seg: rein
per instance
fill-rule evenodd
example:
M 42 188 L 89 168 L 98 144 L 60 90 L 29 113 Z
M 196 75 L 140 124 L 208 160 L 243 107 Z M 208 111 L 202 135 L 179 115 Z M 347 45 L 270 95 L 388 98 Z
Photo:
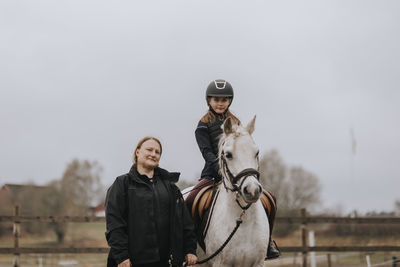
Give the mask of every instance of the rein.
M 242 212 L 239 217 L 236 221 L 236 225 L 232 232 L 221 246 L 221 247 L 216 250 L 213 254 L 206 258 L 195 263 L 199 265 L 205 263 L 210 260 L 217 256 L 226 246 L 235 234 L 242 223 L 243 222 L 242 218 L 245 213 L 250 207 L 253 203 L 249 203 L 245 206 L 242 206 L 239 201 L 239 197 L 241 194 L 241 188 L 244 182 L 247 178 L 251 176 L 255 176 L 258 181 L 259 181 L 260 174 L 258 170 L 251 168 L 247 168 L 239 172 L 235 177 L 229 169 L 227 164 L 224 152 L 222 151 L 221 155 L 222 159 L 222 163 L 221 169 L 225 172 L 229 179 L 233 187 L 234 188 L 230 188 L 226 185 L 224 177 L 222 178 L 223 184 L 226 190 L 229 190 L 236 193 L 236 202 L 242 210 Z M 238 184 L 237 184 L 239 180 L 244 177 L 239 186 Z M 183 265 L 184 267 L 188 266 L 186 261 Z M 193 188 L 191 191 L 195 189 Z
M 195 263 L 199 265 L 205 263 L 210 260 L 217 256 L 226 246 L 232 238 L 240 226 L 243 221 L 242 218 L 246 211 L 250 206 L 252 204 L 248 204 L 245 209 L 242 209 L 242 212 L 239 217 L 236 221 L 236 225 L 232 232 L 221 246 L 221 247 L 216 250 L 213 254 L 206 258 L 198 261 Z M 188 266 L 186 261 L 183 265 L 184 267 Z
M 240 189 L 246 179 L 250 176 L 256 176 L 257 180 L 259 180 L 259 173 L 257 170 L 250 168 L 245 169 L 235 176 L 231 172 L 228 167 L 226 162 L 225 156 L 222 157 L 223 167 L 228 175 L 230 181 L 234 188 L 232 189 L 226 186 L 224 178 L 222 179 L 225 189 L 236 193 L 236 202 L 242 210 L 242 212 L 239 217 L 236 221 L 236 225 L 232 232 L 221 246 L 221 247 L 216 250 L 213 254 L 206 258 L 195 263 L 199 265 L 205 263 L 210 260 L 217 256 L 226 246 L 235 234 L 243 221 L 242 218 L 245 213 L 250 207 L 253 203 L 249 203 L 245 206 L 242 206 L 238 199 L 241 193 Z M 237 182 L 243 177 L 245 177 L 238 187 Z M 185 262 L 183 266 L 186 267 L 187 263 Z

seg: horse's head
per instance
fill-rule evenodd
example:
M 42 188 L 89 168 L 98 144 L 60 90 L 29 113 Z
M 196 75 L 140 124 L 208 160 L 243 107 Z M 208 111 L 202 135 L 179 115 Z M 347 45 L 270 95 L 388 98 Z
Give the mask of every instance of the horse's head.
M 255 125 L 255 115 L 251 122 L 245 127 L 235 123 L 229 118 L 223 123 L 223 134 L 220 140 L 219 149 L 219 161 L 221 168 L 221 172 L 223 176 L 223 181 L 226 188 L 232 191 L 237 191 L 242 197 L 245 202 L 250 203 L 256 202 L 259 198 L 262 191 L 261 185 L 259 182 L 259 174 L 258 170 L 259 164 L 259 150 L 254 141 L 251 135 L 253 133 Z

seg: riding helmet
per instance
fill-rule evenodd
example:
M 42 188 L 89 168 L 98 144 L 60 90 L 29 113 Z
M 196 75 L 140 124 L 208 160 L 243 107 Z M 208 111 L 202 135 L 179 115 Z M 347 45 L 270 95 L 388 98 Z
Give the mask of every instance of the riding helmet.
M 206 101 L 208 105 L 208 97 L 228 97 L 233 99 L 234 95 L 233 89 L 231 84 L 225 80 L 219 79 L 211 82 L 208 86 L 206 92 Z

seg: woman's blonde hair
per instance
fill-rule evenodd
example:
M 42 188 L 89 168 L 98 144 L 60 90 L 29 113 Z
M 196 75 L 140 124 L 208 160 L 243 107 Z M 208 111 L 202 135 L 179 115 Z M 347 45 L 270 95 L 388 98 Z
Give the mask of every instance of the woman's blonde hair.
M 160 140 L 154 137 L 150 136 L 145 136 L 147 137 L 142 138 L 138 143 L 134 151 L 133 156 L 133 162 L 136 167 L 137 159 L 136 151 L 139 149 L 140 149 L 144 142 L 148 141 L 149 140 L 153 140 L 157 142 L 159 144 L 160 148 L 160 157 L 162 153 L 162 146 Z

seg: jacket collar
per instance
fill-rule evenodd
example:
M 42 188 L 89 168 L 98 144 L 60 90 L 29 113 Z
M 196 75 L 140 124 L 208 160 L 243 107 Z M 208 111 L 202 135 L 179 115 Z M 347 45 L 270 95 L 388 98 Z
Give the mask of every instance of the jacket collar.
M 159 167 L 156 167 L 154 170 L 154 175 L 157 175 L 161 179 L 167 180 L 173 183 L 177 183 L 179 181 L 180 173 L 178 172 L 170 172 L 166 170 Z M 129 172 L 135 181 L 141 181 L 139 177 L 138 178 L 139 173 L 138 173 L 136 168 L 133 164 Z

